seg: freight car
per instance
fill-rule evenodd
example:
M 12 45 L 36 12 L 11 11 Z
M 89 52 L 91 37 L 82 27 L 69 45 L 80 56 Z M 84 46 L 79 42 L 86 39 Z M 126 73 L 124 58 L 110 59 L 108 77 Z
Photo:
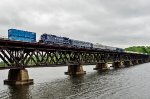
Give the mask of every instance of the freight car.
M 124 49 L 110 46 L 108 46 L 96 43 L 97 44 L 93 44 L 93 49 L 97 50 L 101 50 L 112 51 L 120 52 L 124 52 Z
M 106 45 L 106 49 L 112 51 L 118 51 L 116 50 L 117 48 L 118 47 L 107 46 Z
M 93 48 L 93 44 L 89 42 L 87 42 L 76 40 L 70 39 L 70 42 L 71 46 L 78 48 L 82 48 L 91 49 Z
M 116 48 L 116 51 L 119 52 L 125 52 L 125 50 L 121 48 Z
M 105 46 L 101 44 L 95 43 L 97 44 L 93 44 L 93 49 L 98 50 L 106 50 L 106 46 Z
M 10 40 L 19 41 L 28 42 L 32 42 L 32 43 L 36 42 L 36 33 L 32 32 L 26 31 L 15 29 L 9 29 L 8 32 L 8 39 Z

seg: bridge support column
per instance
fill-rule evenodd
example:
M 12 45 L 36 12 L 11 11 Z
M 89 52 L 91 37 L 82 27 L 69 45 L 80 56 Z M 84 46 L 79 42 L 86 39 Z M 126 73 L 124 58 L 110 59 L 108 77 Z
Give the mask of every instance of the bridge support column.
M 142 60 L 138 60 L 139 65 L 140 64 L 143 64 L 143 61 Z
M 107 70 L 108 68 L 108 64 L 106 63 L 97 63 L 95 68 L 93 69 L 96 70 Z
M 138 65 L 139 64 L 138 60 L 133 60 L 132 63 L 134 65 Z
M 81 65 L 69 65 L 68 67 L 68 71 L 64 73 L 67 75 L 75 75 L 86 74 L 86 71 L 83 70 L 83 66 Z
M 24 68 L 22 69 L 10 69 L 8 75 L 8 79 L 4 80 L 4 84 L 13 85 L 20 85 L 29 84 L 33 84 L 33 79 L 29 79 L 28 71 Z
M 126 66 L 132 66 L 133 65 L 132 61 L 128 60 L 129 61 L 124 61 L 124 66 L 128 67 Z
M 149 61 L 145 59 L 143 61 L 142 59 L 143 63 L 147 63 Z
M 150 60 L 145 60 L 146 63 L 150 62 L 148 61 Z
M 113 61 L 112 67 L 116 68 L 120 68 L 124 67 L 123 62 L 121 61 L 115 61 L 114 63 Z

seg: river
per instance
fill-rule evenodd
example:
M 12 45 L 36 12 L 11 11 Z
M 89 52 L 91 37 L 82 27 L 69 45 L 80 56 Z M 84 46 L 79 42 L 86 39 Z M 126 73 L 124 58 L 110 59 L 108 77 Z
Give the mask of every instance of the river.
M 145 63 L 147 64 L 144 64 L 133 66 L 127 68 L 115 69 L 111 69 L 106 71 L 100 72 L 94 70 L 92 69 L 96 66 L 84 66 L 84 70 L 88 73 L 82 76 L 71 77 L 63 74 L 66 70 L 67 72 L 67 67 L 56 67 L 34 68 L 28 68 L 28 73 L 29 71 L 30 78 L 34 79 L 34 83 L 33 85 L 13 86 L 5 85 L 3 84 L 3 80 L 7 78 L 8 72 L 8 70 L 0 70 L 0 99 L 150 99 L 150 63 Z

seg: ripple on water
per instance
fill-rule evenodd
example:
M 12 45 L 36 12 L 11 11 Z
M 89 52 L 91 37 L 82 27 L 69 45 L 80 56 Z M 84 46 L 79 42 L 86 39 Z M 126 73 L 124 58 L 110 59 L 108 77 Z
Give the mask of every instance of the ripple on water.
M 142 65 L 134 66 L 127 68 L 120 69 L 114 70 L 110 70 L 102 72 L 93 71 L 94 66 L 88 66 L 84 67 L 87 72 L 87 74 L 82 76 L 76 76 L 72 77 L 64 75 L 64 72 L 67 71 L 67 67 L 62 67 L 56 68 L 58 67 L 50 68 L 45 68 L 27 69 L 29 70 L 29 74 L 32 79 L 33 77 L 35 81 L 35 85 L 17 86 L 11 86 L 3 85 L 3 80 L 6 79 L 8 70 L 0 71 L 0 99 L 149 99 L 150 95 L 150 83 L 149 85 L 150 79 L 150 69 L 149 64 L 144 64 Z

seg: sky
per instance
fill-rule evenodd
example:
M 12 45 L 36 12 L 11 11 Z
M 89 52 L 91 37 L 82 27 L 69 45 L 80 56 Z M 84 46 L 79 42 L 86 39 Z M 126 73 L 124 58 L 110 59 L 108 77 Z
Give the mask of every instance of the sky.
M 121 47 L 123 48 L 131 46 L 150 46 L 150 10 L 149 12 L 150 6 L 150 0 L 1 0 L 0 5 L 0 36 L 7 37 L 8 29 L 13 28 L 30 31 L 37 33 L 37 42 L 39 39 L 41 34 L 45 33 L 54 34 L 59 36 L 63 36 L 79 40 L 86 41 L 94 43 L 98 43 L 111 46 Z

